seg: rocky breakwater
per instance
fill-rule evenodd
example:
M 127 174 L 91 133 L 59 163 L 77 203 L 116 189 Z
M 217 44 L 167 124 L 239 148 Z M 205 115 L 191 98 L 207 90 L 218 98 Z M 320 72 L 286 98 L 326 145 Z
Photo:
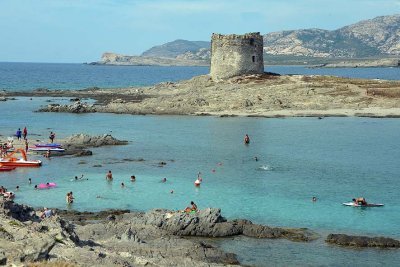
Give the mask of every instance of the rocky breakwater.
M 71 104 L 67 104 L 63 105 L 59 104 L 54 104 L 54 103 L 43 106 L 39 108 L 38 112 L 58 112 L 79 113 L 91 113 L 96 112 L 96 109 L 93 104 L 91 104 L 78 100 Z

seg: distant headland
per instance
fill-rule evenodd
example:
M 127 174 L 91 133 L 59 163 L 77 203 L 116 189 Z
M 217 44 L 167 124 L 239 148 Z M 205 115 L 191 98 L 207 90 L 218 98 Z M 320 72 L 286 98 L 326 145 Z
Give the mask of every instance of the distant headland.
M 306 29 L 276 32 L 269 33 L 262 35 L 264 44 L 263 49 L 264 61 L 266 65 L 306 65 L 318 67 L 399 67 L 400 51 L 400 15 L 390 15 L 362 21 L 333 31 L 318 29 Z M 181 39 L 150 48 L 140 55 L 124 55 L 110 52 L 104 53 L 99 61 L 87 64 L 102 65 L 137 65 L 180 66 L 208 66 L 211 62 L 211 43 L 206 41 L 189 41 Z

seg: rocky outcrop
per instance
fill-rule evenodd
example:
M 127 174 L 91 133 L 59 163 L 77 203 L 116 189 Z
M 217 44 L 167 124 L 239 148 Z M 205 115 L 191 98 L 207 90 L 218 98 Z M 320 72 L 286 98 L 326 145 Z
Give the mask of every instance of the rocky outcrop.
M 83 102 L 82 102 L 78 101 L 76 101 L 72 104 L 67 104 L 63 105 L 59 104 L 49 104 L 40 108 L 39 108 L 38 112 L 58 112 L 79 113 L 91 113 L 96 112 L 96 107 L 95 109 L 94 105 Z
M 250 221 L 246 220 L 241 220 L 227 221 L 221 214 L 220 209 L 207 208 L 195 213 L 176 212 L 167 210 L 153 210 L 146 213 L 140 214 L 131 213 L 123 215 L 123 220 L 129 220 L 132 224 L 149 225 L 157 227 L 173 235 L 182 236 L 222 237 L 241 235 L 258 238 L 284 238 L 295 241 L 310 241 L 315 239 L 319 236 L 307 229 L 297 229 L 275 228 L 254 224 Z
M 101 135 L 97 136 L 91 136 L 86 134 L 80 133 L 81 134 L 76 134 L 68 137 L 64 139 L 59 139 L 58 142 L 62 143 L 65 151 L 61 153 L 52 153 L 52 157 L 57 156 L 61 156 L 72 155 L 78 157 L 90 156 L 94 153 L 87 148 L 106 146 L 119 145 L 126 145 L 129 141 L 119 140 L 108 134 Z
M 7 201 L 0 200 L 0 264 L 10 266 L 20 266 L 38 261 L 66 262 L 80 266 L 202 266 L 225 266 L 229 264 L 239 264 L 234 254 L 226 253 L 219 249 L 200 241 L 185 240 L 179 237 L 170 236 L 155 228 L 142 231 L 141 227 L 130 226 L 128 221 L 115 222 L 115 216 L 121 213 L 117 212 L 107 217 L 104 223 L 98 223 L 85 226 L 74 225 L 63 219 L 56 214 L 48 218 L 40 219 L 32 208 Z M 103 218 L 107 213 L 98 216 Z
M 357 236 L 353 236 L 342 234 L 329 234 L 325 241 L 328 243 L 342 246 L 355 247 L 367 247 L 390 248 L 400 248 L 400 241 L 391 238 L 383 237 L 377 237 Z
M 11 98 L 2 96 L 0 96 L 0 101 L 17 100 L 15 98 Z
M 50 259 L 50 253 L 56 246 L 75 247 L 79 244 L 80 240 L 74 231 L 72 225 L 57 216 L 44 220 L 40 219 L 32 208 L 14 203 L 9 201 L 0 200 L 0 248 L 1 254 L 0 260 L 2 264 L 11 266 L 13 264 L 20 265 L 21 263 L 45 260 Z
M 113 137 L 112 135 L 108 134 L 101 135 L 97 136 L 91 136 L 86 134 L 80 133 L 81 134 L 76 134 L 66 138 L 64 142 L 66 146 L 72 145 L 70 146 L 89 147 L 96 147 L 114 145 L 125 145 L 129 142 L 127 141 L 119 140 Z

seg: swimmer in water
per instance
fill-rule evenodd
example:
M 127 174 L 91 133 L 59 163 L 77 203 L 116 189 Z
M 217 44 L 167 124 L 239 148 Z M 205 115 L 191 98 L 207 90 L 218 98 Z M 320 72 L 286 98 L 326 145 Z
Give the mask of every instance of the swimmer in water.
M 245 144 L 249 144 L 250 143 L 250 139 L 247 133 L 244 138 L 244 142 Z
M 84 175 L 82 173 L 81 177 L 78 178 L 78 176 L 75 176 L 75 180 L 82 180 Z
M 160 181 L 163 183 L 164 183 L 168 180 L 165 178 L 164 178 Z

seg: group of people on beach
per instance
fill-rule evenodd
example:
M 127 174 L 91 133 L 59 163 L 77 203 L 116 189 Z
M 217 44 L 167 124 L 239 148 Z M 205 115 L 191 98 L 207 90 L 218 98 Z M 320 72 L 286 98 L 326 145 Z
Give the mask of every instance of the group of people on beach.
M 15 194 L 13 192 L 9 192 L 4 186 L 0 186 L 0 196 L 3 196 L 4 199 L 11 200 L 15 198 Z
M 24 141 L 25 139 L 26 141 L 28 132 L 26 127 L 25 126 L 22 132 L 20 128 L 17 129 L 19 130 L 17 130 L 15 135 L 17 138 L 17 140 L 21 140 L 23 136 Z
M 24 127 L 24 129 L 18 128 L 15 134 L 15 137 L 16 135 L 18 141 L 23 141 L 25 152 L 28 152 L 29 146 L 28 137 L 27 139 L 28 132 L 27 127 Z M 9 143 L 4 143 L 0 145 L 0 157 L 5 157 L 10 149 L 14 148 L 13 140 L 12 137 L 11 138 L 8 142 Z M 55 133 L 51 131 L 49 137 L 50 142 L 53 143 L 55 138 Z M 44 153 L 44 157 L 49 158 L 50 158 L 51 154 L 51 150 L 47 150 L 45 154 Z
M 8 150 L 12 148 L 13 146 L 12 142 L 11 144 L 9 143 L 5 143 L 1 145 L 0 148 L 0 157 L 4 157 L 8 154 Z

